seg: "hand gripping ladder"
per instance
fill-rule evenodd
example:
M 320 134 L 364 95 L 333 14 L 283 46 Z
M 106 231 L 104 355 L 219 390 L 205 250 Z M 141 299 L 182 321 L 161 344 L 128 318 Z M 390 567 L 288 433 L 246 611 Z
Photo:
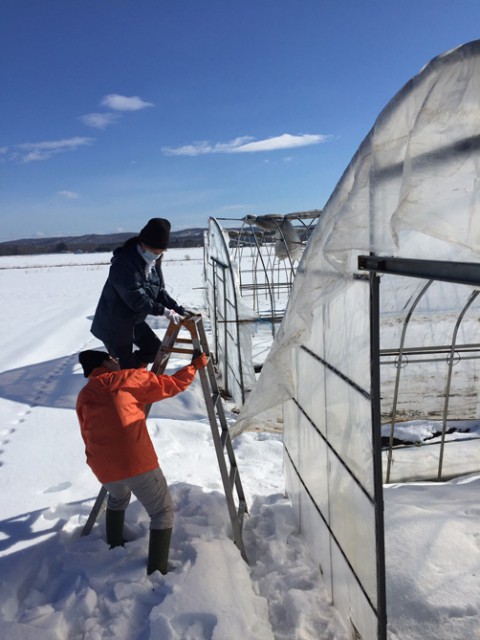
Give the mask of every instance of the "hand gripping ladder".
M 222 402 L 215 374 L 214 366 L 209 353 L 209 348 L 201 316 L 197 314 L 177 325 L 170 321 L 151 370 L 157 374 L 164 374 L 171 352 L 191 354 L 196 350 L 206 353 L 208 360 L 207 366 L 199 372 L 214 444 L 226 498 L 232 529 L 234 542 L 240 551 L 243 558 L 248 562 L 243 542 L 242 533 L 244 516 L 248 511 Z M 88 535 L 93 527 L 107 495 L 107 491 L 102 487 L 83 530 L 81 535 Z M 182 327 L 186 328 L 190 333 L 190 338 L 177 337 Z M 147 405 L 146 410 L 147 417 L 152 405 Z

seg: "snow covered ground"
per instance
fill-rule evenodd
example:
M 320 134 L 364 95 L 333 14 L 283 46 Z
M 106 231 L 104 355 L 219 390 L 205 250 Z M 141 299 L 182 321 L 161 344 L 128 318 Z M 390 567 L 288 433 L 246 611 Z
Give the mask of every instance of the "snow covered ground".
M 87 538 L 79 536 L 100 487 L 86 464 L 74 408 L 76 395 L 85 381 L 76 360 L 80 350 L 102 346 L 89 332 L 92 315 L 108 270 L 109 254 L 0 257 L 0 291 L 2 306 L 0 329 L 0 638 L 54 640 L 155 640 L 347 640 L 348 634 L 329 602 L 323 580 L 296 528 L 291 507 L 284 493 L 282 440 L 279 433 L 245 432 L 233 441 L 250 512 L 243 529 L 249 565 L 245 564 L 231 539 L 229 519 L 199 381 L 182 395 L 153 406 L 149 420 L 151 434 L 172 493 L 176 511 L 171 557 L 175 570 L 166 576 L 145 576 L 148 517 L 137 502 L 132 502 L 126 516 L 129 544 L 108 551 L 102 517 Z M 389 638 L 396 640 L 480 638 L 480 476 L 473 475 L 445 483 L 396 484 L 385 488 L 385 512 Z M 164 271 L 170 292 L 183 304 L 203 308 L 201 249 L 176 249 L 168 252 Z M 169 370 L 184 365 L 185 359 L 171 357 Z M 151 324 L 161 334 L 167 323 L 155 318 Z

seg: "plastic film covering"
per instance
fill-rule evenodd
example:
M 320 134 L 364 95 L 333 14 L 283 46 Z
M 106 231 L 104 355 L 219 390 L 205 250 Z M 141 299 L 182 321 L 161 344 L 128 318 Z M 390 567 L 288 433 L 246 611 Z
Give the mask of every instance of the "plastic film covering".
M 297 383 L 292 401 L 286 402 L 284 416 L 285 450 L 289 493 L 294 503 L 298 501 L 300 526 L 321 568 L 336 606 L 351 629 L 364 638 L 375 638 L 377 633 L 377 586 L 376 563 L 377 546 L 370 395 L 363 386 L 370 367 L 369 322 L 369 283 L 358 280 L 351 283 L 342 299 L 333 299 L 320 310 L 322 321 L 315 313 L 313 322 L 320 330 L 311 333 L 309 340 L 292 354 L 292 366 Z
M 334 601 L 355 638 L 385 638 L 386 619 L 374 620 L 382 605 L 382 575 L 374 575 L 383 555 L 383 541 L 376 527 L 383 518 L 381 489 L 374 483 L 372 462 L 378 466 L 372 451 L 371 387 L 369 353 L 368 285 L 358 267 L 358 256 L 372 254 L 408 258 L 478 262 L 480 254 L 480 41 L 474 41 L 433 59 L 385 107 L 351 161 L 325 207 L 300 262 L 285 315 L 259 379 L 242 410 L 236 428 L 238 432 L 270 407 L 284 403 L 287 486 L 303 532 L 319 559 Z M 392 305 L 382 291 L 382 312 L 380 323 L 382 347 L 398 343 L 399 328 L 405 320 L 405 309 L 417 295 L 420 284 L 417 279 L 394 277 L 386 283 Z M 422 340 L 435 334 L 439 311 L 459 317 L 466 293 L 441 286 L 419 314 L 413 314 L 408 334 Z M 410 409 L 424 400 L 419 392 L 409 399 Z M 451 344 L 453 323 L 449 319 L 445 334 Z
M 240 406 L 244 403 L 246 393 L 255 385 L 255 376 L 252 359 L 252 323 L 255 319 L 254 313 L 243 304 L 239 295 L 235 266 L 231 261 L 228 246 L 228 237 L 215 220 L 210 218 L 206 244 L 205 274 L 206 284 L 206 300 L 209 316 L 213 326 L 214 347 L 219 377 L 219 386 Z
M 474 41 L 434 59 L 396 95 L 382 112 L 347 168 L 324 209 L 300 262 L 284 319 L 263 370 L 256 390 L 242 411 L 241 417 L 253 416 L 269 404 L 278 404 L 292 395 L 292 378 L 287 371 L 289 362 L 285 352 L 300 344 L 312 329 L 312 312 L 329 297 L 340 295 L 356 272 L 358 255 L 373 253 L 411 258 L 469 261 L 478 261 L 480 246 L 480 41 Z M 281 384 L 271 384 L 272 376 L 280 370 L 285 372 Z M 404 288 L 403 295 L 408 300 L 413 291 Z

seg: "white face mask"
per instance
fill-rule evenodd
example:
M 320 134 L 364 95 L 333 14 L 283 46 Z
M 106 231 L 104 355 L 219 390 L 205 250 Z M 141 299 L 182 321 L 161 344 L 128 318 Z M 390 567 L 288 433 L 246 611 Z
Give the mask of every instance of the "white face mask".
M 143 256 L 144 256 L 146 260 L 151 261 L 149 262 L 155 261 L 159 258 L 161 254 L 157 254 L 151 251 L 147 250 L 143 250 Z
M 163 254 L 158 254 L 148 250 L 148 249 L 143 248 L 139 243 L 137 246 L 138 251 L 147 263 L 151 263 L 157 260 Z

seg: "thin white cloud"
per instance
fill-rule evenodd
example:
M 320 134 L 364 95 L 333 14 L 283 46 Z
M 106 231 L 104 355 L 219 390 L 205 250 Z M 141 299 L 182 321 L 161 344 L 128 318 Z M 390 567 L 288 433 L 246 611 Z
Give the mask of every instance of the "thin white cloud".
M 319 134 L 306 134 L 297 136 L 289 134 L 284 134 L 279 136 L 263 140 L 247 143 L 235 150 L 235 152 L 257 152 L 290 149 L 300 147 L 308 146 L 325 142 L 328 138 L 328 136 Z
M 95 139 L 87 137 L 76 137 L 55 141 L 48 141 L 32 143 L 25 143 L 16 145 L 16 149 L 21 150 L 14 154 L 14 158 L 20 158 L 22 162 L 26 163 L 34 161 L 46 160 L 55 155 L 67 151 L 74 151 L 80 147 L 89 145 L 93 143 Z
M 75 192 L 67 190 L 62 190 L 57 192 L 57 195 L 66 199 L 72 200 L 73 199 L 77 199 L 79 198 L 79 194 Z
M 154 106 L 154 104 L 143 100 L 137 96 L 128 97 L 117 94 L 109 94 L 104 97 L 101 102 L 101 106 L 109 108 L 115 111 L 135 111 Z
M 317 134 L 304 134 L 300 135 L 282 134 L 282 135 L 261 140 L 256 140 L 249 136 L 239 137 L 229 142 L 223 143 L 211 143 L 207 141 L 198 142 L 180 147 L 175 148 L 171 147 L 163 147 L 162 150 L 165 155 L 179 155 L 194 156 L 207 154 L 230 153 L 251 153 L 289 149 L 323 143 L 331 137 L 327 135 Z
M 119 119 L 121 115 L 114 113 L 90 113 L 84 115 L 79 118 L 84 124 L 90 127 L 102 130 L 111 125 Z

